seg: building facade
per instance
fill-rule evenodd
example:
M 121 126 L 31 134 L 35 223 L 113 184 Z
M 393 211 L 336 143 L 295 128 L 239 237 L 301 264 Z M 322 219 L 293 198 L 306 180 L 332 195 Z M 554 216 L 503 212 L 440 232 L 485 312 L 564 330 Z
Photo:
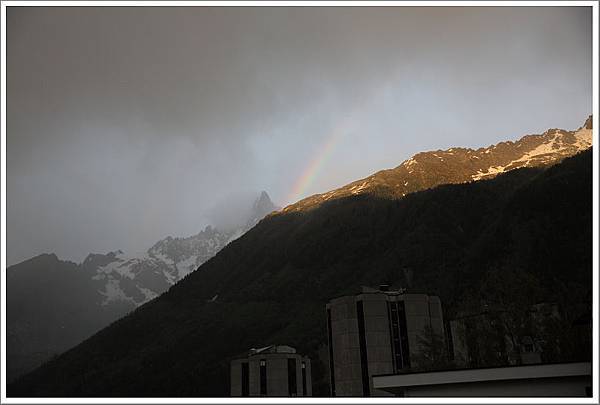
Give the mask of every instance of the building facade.
M 230 394 L 235 397 L 256 396 L 284 397 L 307 396 L 312 396 L 311 371 L 311 364 L 309 358 L 296 353 L 296 349 L 283 345 L 272 345 L 258 349 L 251 349 L 247 356 L 232 361 L 230 367 Z
M 437 340 L 445 347 L 444 328 L 441 303 L 438 297 L 421 294 L 405 294 L 401 291 L 391 291 L 385 285 L 377 289 L 363 287 L 361 294 L 332 299 L 326 306 L 327 317 L 331 396 L 385 396 L 390 394 L 385 391 L 374 389 L 371 376 L 381 374 L 393 374 L 416 367 L 422 359 L 428 341 Z M 431 339 L 434 334 L 436 339 Z

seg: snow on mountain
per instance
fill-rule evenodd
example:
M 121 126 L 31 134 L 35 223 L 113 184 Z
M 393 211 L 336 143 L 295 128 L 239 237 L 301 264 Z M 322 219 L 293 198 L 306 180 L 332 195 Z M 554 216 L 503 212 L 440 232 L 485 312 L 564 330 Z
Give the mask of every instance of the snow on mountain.
M 571 156 L 592 146 L 592 117 L 590 116 L 582 127 L 574 131 L 568 131 L 560 129 L 550 129 L 540 135 L 527 135 L 515 142 L 508 141 L 480 149 L 456 148 L 418 153 L 395 168 L 380 171 L 366 178 L 358 180 L 337 189 L 324 193 L 311 196 L 284 208 L 284 212 L 311 209 L 327 201 L 366 193 L 395 198 L 401 198 L 407 194 L 445 184 L 452 184 L 489 179 L 501 173 L 524 167 L 548 166 L 557 163 L 566 157 Z
M 524 153 L 517 158 L 496 166 L 491 166 L 486 169 L 480 170 L 475 174 L 470 177 L 474 180 L 479 180 L 492 177 L 498 174 L 521 167 L 527 167 L 554 164 L 566 157 L 571 156 L 592 146 L 592 128 L 588 128 L 584 125 L 576 131 L 567 131 L 559 129 L 552 129 L 547 131 L 541 135 L 533 135 L 523 138 L 515 143 L 513 147 Z M 494 146 L 489 152 L 493 154 L 496 151 Z
M 111 252 L 105 255 L 90 254 L 81 265 L 88 271 L 94 274 L 92 278 L 98 286 L 98 293 L 103 297 L 102 306 L 117 302 L 123 302 L 138 306 L 156 297 L 218 253 L 227 244 L 241 236 L 269 213 L 278 209 L 272 202 L 267 193 L 263 191 L 253 204 L 252 212 L 246 223 L 227 231 L 223 231 L 209 225 L 197 234 L 189 237 L 167 237 L 157 242 L 142 255 L 130 256 L 121 251 Z

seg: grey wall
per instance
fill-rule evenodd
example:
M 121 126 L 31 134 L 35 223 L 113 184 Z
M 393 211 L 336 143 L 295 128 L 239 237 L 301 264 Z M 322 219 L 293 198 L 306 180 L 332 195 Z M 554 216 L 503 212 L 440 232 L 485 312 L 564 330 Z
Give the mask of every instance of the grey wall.
M 576 377 L 550 378 L 541 379 L 483 382 L 411 387 L 406 389 L 405 396 L 412 397 L 582 397 L 586 395 L 586 388 L 592 385 L 591 377 Z
M 358 328 L 355 297 L 344 297 L 333 300 L 328 306 L 331 311 L 331 328 L 333 347 L 333 356 L 335 384 L 337 396 L 362 396 L 361 369 Z
M 367 353 L 369 376 L 394 373 L 393 358 L 390 337 L 390 328 L 387 305 L 388 301 L 405 301 L 406 323 L 411 363 L 420 350 L 418 338 L 427 326 L 431 326 L 435 332 L 443 337 L 444 333 L 441 303 L 438 297 L 419 294 L 388 295 L 383 293 L 370 293 L 337 298 L 331 301 L 327 306 L 331 313 L 331 322 L 333 349 L 333 355 L 336 396 L 363 396 L 361 360 L 356 303 L 362 301 L 363 305 L 365 324 L 365 337 Z M 390 393 L 374 389 L 370 377 L 370 392 L 372 396 L 386 396 Z

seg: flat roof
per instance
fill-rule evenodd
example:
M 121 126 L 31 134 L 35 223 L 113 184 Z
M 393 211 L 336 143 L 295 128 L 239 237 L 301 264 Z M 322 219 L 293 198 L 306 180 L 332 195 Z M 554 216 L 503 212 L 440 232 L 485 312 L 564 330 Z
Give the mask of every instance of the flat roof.
M 396 387 L 403 387 L 433 385 L 489 381 L 563 377 L 591 375 L 591 362 L 579 362 L 575 363 L 565 363 L 543 364 L 488 368 L 435 371 L 400 374 L 373 375 L 373 388 L 382 389 Z

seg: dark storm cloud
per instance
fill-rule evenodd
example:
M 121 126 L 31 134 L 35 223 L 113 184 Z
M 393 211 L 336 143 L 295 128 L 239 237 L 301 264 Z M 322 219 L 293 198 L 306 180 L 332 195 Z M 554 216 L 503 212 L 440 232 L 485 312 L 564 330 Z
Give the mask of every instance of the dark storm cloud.
M 591 111 L 591 13 L 589 8 L 163 8 L 7 7 L 7 224 L 9 264 L 46 250 L 77 259 L 89 251 L 142 248 L 163 236 L 193 234 L 213 218 L 223 218 L 227 212 L 216 214 L 212 207 L 230 195 L 267 189 L 277 204 L 285 204 L 295 181 L 330 133 L 346 119 L 354 124 L 309 192 L 324 190 L 400 162 L 419 150 L 452 146 L 482 146 L 551 127 L 577 128 Z

